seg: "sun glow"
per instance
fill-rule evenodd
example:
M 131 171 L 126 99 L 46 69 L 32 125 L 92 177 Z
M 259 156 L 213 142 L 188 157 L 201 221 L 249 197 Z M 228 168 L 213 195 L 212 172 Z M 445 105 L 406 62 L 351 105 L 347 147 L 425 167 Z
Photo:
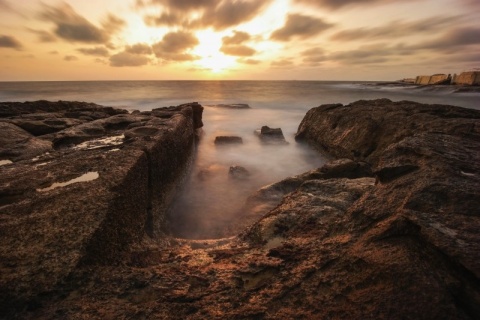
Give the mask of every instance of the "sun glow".
M 236 65 L 236 57 L 225 55 L 220 51 L 222 44 L 222 37 L 225 35 L 208 30 L 196 32 L 196 35 L 200 43 L 193 51 L 192 53 L 200 57 L 200 59 L 196 61 L 198 68 L 207 70 L 214 73 L 219 73 L 227 71 Z

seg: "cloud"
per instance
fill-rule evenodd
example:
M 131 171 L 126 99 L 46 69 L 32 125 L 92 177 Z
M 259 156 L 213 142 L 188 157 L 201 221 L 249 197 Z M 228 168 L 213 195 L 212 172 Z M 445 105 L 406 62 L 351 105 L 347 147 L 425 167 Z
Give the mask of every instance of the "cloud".
M 433 17 L 422 20 L 410 22 L 401 21 L 397 20 L 383 26 L 370 28 L 359 28 L 341 31 L 331 36 L 331 40 L 344 41 L 349 41 L 362 39 L 380 39 L 387 38 L 389 39 L 417 35 L 421 33 L 427 33 L 438 32 L 438 30 L 444 30 L 453 26 L 459 21 L 459 17 L 455 16 L 451 17 Z
M 69 62 L 79 60 L 78 57 L 72 55 L 68 55 L 64 57 L 64 60 Z
M 5 10 L 9 10 L 13 9 L 11 7 L 6 0 L 0 0 L 0 8 L 4 9 Z
M 137 1 L 137 5 L 141 6 L 145 6 L 149 4 L 158 4 L 170 8 L 182 11 L 198 9 L 203 8 L 214 7 L 218 4 L 219 0 L 152 0 L 148 1 Z
M 51 42 L 55 42 L 56 40 L 55 36 L 48 32 L 43 30 L 34 30 L 36 29 L 27 28 L 28 31 L 37 35 L 40 41 L 46 43 Z
M 327 58 L 325 50 L 321 48 L 312 48 L 302 52 L 302 56 L 304 56 L 303 62 L 308 63 L 306 64 L 311 64 L 315 65 L 320 63 L 326 60 Z
M 106 18 L 102 23 L 103 29 L 104 27 L 104 32 L 111 34 L 115 33 L 121 30 L 126 24 L 126 22 L 122 19 L 111 14 L 108 14 Z
M 220 49 L 220 51 L 228 55 L 237 56 L 251 56 L 255 54 L 257 52 L 254 49 L 244 45 L 223 45 Z
M 226 36 L 222 38 L 222 41 L 224 45 L 236 45 L 241 44 L 246 41 L 250 40 L 251 37 L 249 33 L 238 31 L 234 31 L 234 35 L 232 36 Z
M 295 65 L 291 59 L 281 59 L 280 60 L 272 61 L 270 66 L 278 68 L 291 67 Z
M 270 38 L 273 40 L 284 41 L 289 41 L 291 37 L 306 38 L 311 37 L 321 33 L 326 30 L 332 27 L 334 25 L 324 21 L 321 19 L 303 15 L 299 14 L 289 14 L 286 22 L 285 26 L 273 32 Z
M 104 43 L 108 42 L 112 34 L 119 30 L 120 27 L 125 23 L 120 19 L 112 15 L 109 15 L 103 24 L 103 28 L 99 28 L 77 13 L 75 11 L 71 6 L 64 2 L 56 7 L 44 4 L 40 16 L 43 20 L 51 22 L 56 25 L 54 32 L 57 36 L 65 40 L 77 42 L 90 43 Z
M 130 53 L 137 54 L 149 55 L 153 53 L 151 46 L 147 44 L 143 43 L 139 43 L 131 46 L 126 46 L 125 51 Z
M 259 60 L 253 59 L 249 59 L 241 58 L 236 60 L 239 62 L 245 64 L 252 65 L 256 65 L 261 63 L 261 61 Z
M 110 65 L 114 67 L 122 67 L 129 66 L 131 67 L 147 65 L 150 61 L 150 59 L 149 58 L 142 55 L 132 53 L 124 51 L 124 52 L 119 53 L 114 55 L 110 57 Z
M 145 16 L 144 20 L 147 25 L 152 26 L 168 26 L 187 25 L 189 24 L 188 20 L 187 20 L 180 15 L 173 13 L 167 12 L 163 12 L 159 16 L 149 15 Z
M 97 56 L 102 57 L 106 57 L 109 55 L 109 51 L 104 47 L 96 47 L 94 48 L 83 48 L 77 49 L 77 51 L 86 55 Z
M 218 31 L 249 21 L 259 14 L 272 0 L 225 0 L 221 1 L 215 0 L 201 0 L 197 1 L 191 0 L 151 0 L 147 2 L 143 1 L 137 1 L 137 7 L 143 7 L 149 5 L 160 5 L 163 9 L 159 15 L 147 15 L 144 19 L 147 25 L 166 26 L 180 26 L 186 29 L 199 29 L 211 27 Z
M 23 46 L 22 45 L 18 40 L 11 36 L 4 35 L 0 35 L 0 49 L 1 47 L 6 48 L 10 48 L 18 50 L 22 49 Z
M 313 48 L 306 50 L 301 53 L 303 57 L 303 62 L 308 65 L 320 65 L 322 62 L 331 61 L 349 65 L 382 63 L 408 55 L 412 55 L 415 51 L 407 46 L 401 44 L 393 46 L 383 43 L 372 45 L 365 45 L 353 50 L 338 51 L 329 53 L 321 48 Z
M 199 40 L 192 34 L 184 31 L 179 31 L 177 32 L 171 32 L 165 35 L 163 39 L 159 42 L 153 45 L 152 46 L 153 51 L 157 57 L 165 60 L 174 61 L 189 61 L 198 59 L 199 58 L 188 53 L 187 50 L 192 48 L 199 44 Z
M 228 1 L 223 1 L 220 5 L 213 9 L 211 8 L 204 13 L 203 17 L 199 20 L 199 24 L 204 27 L 212 27 L 216 30 L 222 30 L 251 20 L 264 9 L 266 5 L 270 3 L 270 0 L 255 0 L 253 1 L 232 0 Z M 196 23 L 193 24 L 195 27 Z
M 480 28 L 468 27 L 456 28 L 458 29 L 451 30 L 446 33 L 438 38 L 430 41 L 425 41 L 417 45 L 411 46 L 412 49 L 421 49 L 440 50 L 445 52 L 454 51 L 458 50 L 459 47 L 474 45 L 480 45 Z
M 52 55 L 57 55 L 60 53 L 56 50 L 52 50 L 52 51 L 47 52 Z
M 398 2 L 403 2 L 406 0 L 295 0 L 295 2 L 300 3 L 308 4 L 314 6 L 322 8 L 337 9 L 345 6 L 354 5 L 363 5 L 384 4 L 389 3 L 397 1 Z

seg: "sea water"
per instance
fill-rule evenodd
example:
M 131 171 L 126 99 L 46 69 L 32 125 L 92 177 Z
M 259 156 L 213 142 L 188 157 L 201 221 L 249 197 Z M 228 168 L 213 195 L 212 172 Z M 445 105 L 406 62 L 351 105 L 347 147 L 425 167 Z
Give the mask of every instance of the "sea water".
M 388 98 L 394 101 L 409 100 L 425 103 L 447 104 L 480 110 L 480 93 L 456 93 L 454 87 L 433 87 L 397 86 L 386 83 L 360 82 L 288 81 L 96 81 L 92 82 L 0 82 L 0 101 L 69 100 L 92 102 L 103 105 L 124 108 L 128 110 L 146 110 L 196 101 L 205 106 L 203 117 L 204 126 L 189 180 L 178 200 L 171 218 L 175 236 L 189 238 L 210 238 L 231 221 L 233 216 L 238 214 L 248 195 L 263 186 L 323 165 L 329 159 L 308 146 L 294 142 L 294 135 L 304 115 L 310 108 L 329 103 L 348 103 L 362 99 Z M 253 132 L 265 125 L 274 128 L 281 128 L 288 143 L 284 145 L 263 145 Z M 221 135 L 240 136 L 244 144 L 228 146 L 218 146 L 214 144 L 215 137 Z M 235 179 L 229 176 L 229 168 L 235 165 L 245 167 L 250 174 L 246 179 Z M 248 104 L 250 109 L 236 109 L 207 107 L 220 104 Z

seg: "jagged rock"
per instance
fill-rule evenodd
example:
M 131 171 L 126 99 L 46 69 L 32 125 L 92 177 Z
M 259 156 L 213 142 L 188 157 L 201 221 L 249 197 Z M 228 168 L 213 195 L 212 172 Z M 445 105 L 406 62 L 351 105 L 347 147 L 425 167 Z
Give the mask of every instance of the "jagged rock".
M 234 144 L 243 144 L 243 140 L 241 137 L 235 136 L 217 136 L 215 139 L 214 143 L 217 145 Z
M 310 110 L 299 129 L 297 139 L 306 140 L 340 158 L 319 169 L 282 181 L 259 191 L 259 197 L 275 203 L 238 236 L 215 240 L 188 240 L 164 238 L 161 245 L 151 240 L 142 242 L 121 255 L 121 264 L 77 265 L 60 284 L 46 293 L 33 292 L 28 311 L 1 314 L 11 318 L 91 318 L 244 319 L 476 319 L 480 313 L 479 257 L 480 153 L 479 111 L 445 106 L 431 106 L 405 102 L 393 103 L 387 100 L 359 101 L 350 107 L 330 105 Z M 77 194 L 88 192 L 97 194 L 102 185 L 127 198 L 142 179 L 134 171 L 122 185 L 116 185 L 115 174 L 103 180 L 101 176 L 88 187 L 77 191 L 78 183 L 67 187 Z M 132 208 L 114 207 L 116 215 L 104 225 L 101 235 L 113 240 L 115 227 Z M 27 270 L 20 254 L 16 260 L 0 259 L 2 266 L 2 281 L 10 275 L 3 270 Z M 81 212 L 87 219 L 73 221 L 67 236 L 73 238 L 77 230 L 88 229 L 95 215 Z M 24 228 L 20 235 L 37 240 L 47 236 L 55 244 L 55 236 L 38 228 Z M 65 204 L 67 217 L 52 211 L 51 224 L 68 222 L 79 203 Z M 0 218 L 0 238 L 6 228 L 17 228 L 8 215 Z M 29 215 L 26 210 L 10 213 L 35 221 L 41 217 Z M 10 194 L 8 199 L 20 206 L 23 192 Z M 165 176 L 156 174 L 148 183 L 164 184 Z M 1 238 L 0 244 L 24 252 L 22 248 Z M 93 212 L 105 202 L 86 201 Z M 143 137 L 132 137 L 135 143 L 144 143 Z M 9 290 L 12 294 L 24 290 L 15 286 Z M 176 163 L 169 155 L 162 163 Z M 47 264 L 44 254 L 36 263 Z M 8 299 L 10 305 L 19 305 L 14 299 Z M 91 159 L 109 155 L 101 152 Z M 9 170 L 21 162 L 0 169 Z M 50 179 L 42 171 L 40 179 Z M 68 253 L 70 248 L 57 245 Z M 25 178 L 18 185 L 29 184 Z M 115 241 L 95 242 L 104 245 Z
M 229 171 L 229 173 L 228 173 L 230 177 L 235 179 L 242 180 L 248 179 L 250 175 L 250 172 L 245 168 L 241 166 L 233 165 L 235 166 L 230 166 Z
M 288 142 L 286 141 L 282 131 L 281 128 L 271 128 L 267 126 L 262 126 L 261 130 L 256 130 L 254 133 L 259 137 L 262 142 L 262 143 L 269 144 L 288 144 Z
M 6 166 L 0 166 L 0 310 L 1 315 L 14 314 L 33 304 L 43 292 L 52 291 L 80 266 L 103 265 L 114 265 L 128 256 L 128 247 L 139 242 L 145 237 L 155 237 L 166 229 L 167 209 L 193 157 L 197 114 L 201 114 L 203 108 L 197 104 L 185 104 L 176 108 L 169 119 L 163 118 L 159 127 L 151 126 L 158 119 L 154 116 L 120 114 L 112 111 L 112 116 L 76 126 L 53 134 L 35 138 L 28 133 L 10 123 L 0 122 L 3 155 L 23 148 L 28 150 L 16 157 L 9 157 L 17 162 Z M 51 149 L 52 142 L 66 137 L 77 143 L 83 141 L 81 145 L 69 147 L 63 144 L 61 150 Z M 91 148 L 92 138 L 107 139 L 120 135 L 114 143 L 101 148 L 94 144 Z M 70 103 L 47 103 L 51 109 L 61 113 Z M 46 160 L 24 159 L 28 156 L 37 155 L 47 150 L 51 153 Z M 125 131 L 126 124 L 145 120 L 145 126 Z M 1 104 L 0 114 L 13 114 L 11 104 Z M 128 140 L 123 138 L 122 133 L 129 136 Z M 31 103 L 28 110 L 35 111 Z M 43 101 L 38 107 L 43 110 Z M 24 141 L 28 141 L 28 145 L 23 147 Z

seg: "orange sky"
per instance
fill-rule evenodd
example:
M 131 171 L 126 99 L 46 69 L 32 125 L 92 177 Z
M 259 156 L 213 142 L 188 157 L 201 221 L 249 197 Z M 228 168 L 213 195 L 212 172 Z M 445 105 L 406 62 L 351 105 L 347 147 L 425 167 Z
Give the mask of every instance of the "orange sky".
M 393 80 L 420 74 L 453 73 L 480 67 L 480 0 L 107 0 L 97 1 L 75 0 L 62 1 L 54 0 L 0 0 L 0 81 L 45 80 L 130 80 L 211 79 L 240 80 L 256 79 L 289 80 Z

